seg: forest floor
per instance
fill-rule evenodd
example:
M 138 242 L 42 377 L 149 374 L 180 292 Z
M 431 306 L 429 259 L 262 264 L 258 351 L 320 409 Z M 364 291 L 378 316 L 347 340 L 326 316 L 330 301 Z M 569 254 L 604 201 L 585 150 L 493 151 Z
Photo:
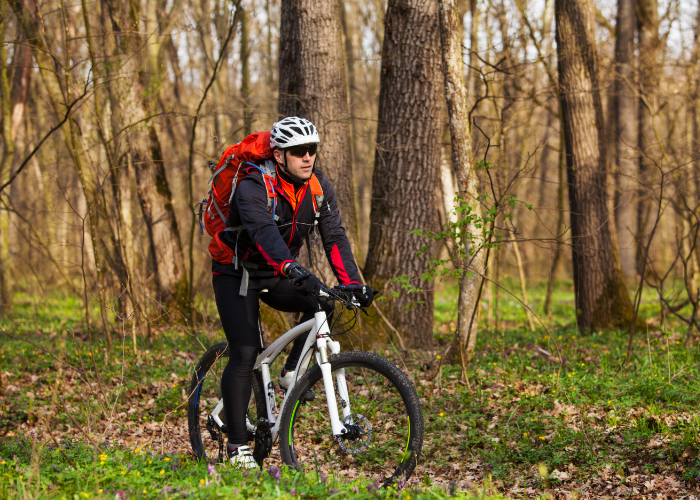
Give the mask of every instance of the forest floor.
M 669 321 L 660 329 L 657 309 L 650 301 L 641 312 L 651 320 L 649 330 L 636 333 L 630 362 L 626 364 L 627 332 L 609 331 L 583 335 L 575 329 L 572 286 L 564 282 L 554 295 L 552 316 L 530 332 L 523 309 L 518 303 L 502 296 L 497 323 L 485 313 L 476 354 L 463 381 L 459 367 L 446 364 L 444 357 L 455 329 L 455 288 L 443 287 L 436 300 L 434 351 L 398 351 L 391 345 L 377 350 L 407 372 L 422 399 L 425 422 L 425 443 L 418 469 L 402 491 L 375 491 L 367 480 L 345 484 L 312 471 L 303 475 L 283 467 L 273 455 L 262 474 L 248 476 L 194 462 L 188 440 L 185 401 L 193 366 L 206 348 L 224 337 L 214 323 L 191 333 L 182 327 L 164 325 L 155 331 L 153 345 L 134 352 L 131 336 L 116 336 L 111 356 L 105 356 L 105 339 L 89 339 L 84 327 L 80 302 L 56 297 L 17 296 L 12 315 L 1 321 L 0 368 L 4 393 L 0 400 L 0 498 L 216 498 L 220 497 L 325 498 L 335 494 L 342 497 L 431 498 L 700 498 L 700 364 L 698 339 L 686 339 L 685 329 Z M 542 289 L 533 287 L 533 309 L 541 311 Z

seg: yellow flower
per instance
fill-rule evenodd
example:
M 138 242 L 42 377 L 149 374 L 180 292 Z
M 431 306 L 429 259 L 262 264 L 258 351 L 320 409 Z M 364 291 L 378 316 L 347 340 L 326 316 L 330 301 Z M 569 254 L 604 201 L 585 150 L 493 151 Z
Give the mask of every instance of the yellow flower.
M 147 492 L 147 491 L 145 488 L 143 491 L 143 494 L 146 494 Z
M 200 484 L 203 484 L 201 485 L 205 484 L 205 480 L 203 479 L 201 479 L 200 482 Z
M 138 448 L 134 451 L 137 455 L 140 451 L 140 448 Z
M 148 460 L 150 461 L 147 463 L 152 464 L 152 460 Z
M 437 354 L 436 359 L 440 360 L 442 358 L 440 357 L 442 356 L 438 355 Z
M 137 478 L 139 475 L 140 477 L 140 473 L 138 470 L 136 473 Z
M 526 437 L 527 437 L 528 434 L 527 433 L 523 433 L 523 436 Z
M 103 489 L 99 489 L 98 493 L 101 493 L 99 494 L 103 493 Z
M 161 470 L 160 473 L 162 475 L 166 472 L 163 470 Z
M 608 400 L 607 404 L 611 404 L 611 400 Z
M 168 461 L 171 459 L 169 457 L 165 457 L 164 460 L 164 461 Z
M 547 439 L 543 436 L 540 436 L 539 438 L 540 440 L 544 440 Z
M 121 474 L 124 475 L 126 474 L 126 471 L 121 471 Z
M 439 414 L 440 417 L 443 417 L 444 415 L 443 411 L 442 413 L 441 411 Z
M 0 465 L 4 465 L 7 463 L 3 460 L 4 461 L 0 462 Z

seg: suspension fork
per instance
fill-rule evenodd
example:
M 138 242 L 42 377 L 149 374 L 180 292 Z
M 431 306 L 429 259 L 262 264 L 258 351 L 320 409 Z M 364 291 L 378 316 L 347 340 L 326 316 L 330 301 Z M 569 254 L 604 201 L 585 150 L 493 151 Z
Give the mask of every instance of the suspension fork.
M 315 315 L 316 323 L 319 327 L 317 334 L 317 345 L 318 351 L 316 358 L 321 370 L 328 407 L 333 436 L 339 436 L 347 432 L 339 416 L 331 365 L 328 360 L 329 354 L 336 354 L 340 352 L 340 343 L 330 340 L 330 331 L 328 325 L 326 314 L 323 310 L 318 310 Z M 344 370 L 339 370 L 336 375 L 336 379 L 338 383 L 338 393 L 340 397 L 343 410 L 343 417 L 347 416 L 350 412 L 349 400 L 347 386 L 345 379 Z

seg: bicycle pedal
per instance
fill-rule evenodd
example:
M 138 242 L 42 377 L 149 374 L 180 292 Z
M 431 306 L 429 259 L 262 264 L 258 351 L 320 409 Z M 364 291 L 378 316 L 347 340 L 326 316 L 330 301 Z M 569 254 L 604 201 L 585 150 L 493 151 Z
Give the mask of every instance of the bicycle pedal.
M 310 402 L 315 400 L 315 394 L 313 390 L 309 390 L 304 396 L 302 400 L 304 402 Z

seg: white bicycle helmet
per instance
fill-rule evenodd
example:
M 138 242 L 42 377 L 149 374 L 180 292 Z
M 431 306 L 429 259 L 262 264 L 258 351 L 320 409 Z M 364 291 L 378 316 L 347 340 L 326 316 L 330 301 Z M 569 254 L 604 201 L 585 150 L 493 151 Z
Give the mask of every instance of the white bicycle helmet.
M 295 117 L 287 117 L 278 122 L 274 122 L 271 134 L 270 144 L 272 148 L 287 148 L 299 145 L 315 143 L 320 143 L 320 139 L 316 127 L 309 121 L 303 118 Z

